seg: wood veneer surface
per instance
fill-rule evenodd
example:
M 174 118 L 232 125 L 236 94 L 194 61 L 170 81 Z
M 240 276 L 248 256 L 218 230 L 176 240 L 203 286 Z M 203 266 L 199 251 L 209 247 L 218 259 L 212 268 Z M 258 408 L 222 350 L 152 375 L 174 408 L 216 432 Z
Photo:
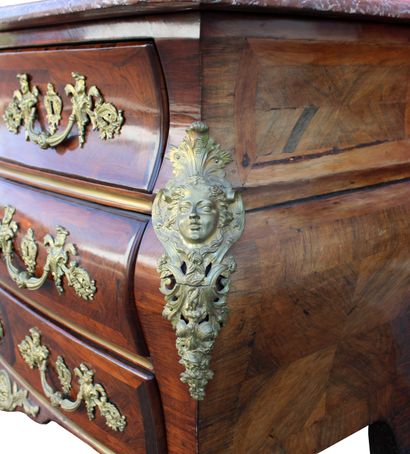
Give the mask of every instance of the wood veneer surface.
M 124 366 L 86 345 L 28 309 L 17 300 L 7 295 L 4 291 L 0 289 L 0 316 L 4 330 L 4 337 L 0 344 L 0 356 L 41 395 L 44 395 L 38 369 L 31 369 L 24 361 L 18 349 L 18 345 L 29 334 L 29 330 L 35 326 L 41 333 L 41 341 L 48 349 L 50 353 L 46 372 L 49 383 L 57 390 L 59 383 L 54 365 L 58 356 L 62 356 L 66 364 L 72 371 L 83 363 L 94 372 L 94 383 L 102 384 L 111 402 L 115 404 L 123 415 L 127 418 L 127 424 L 123 432 L 110 430 L 106 425 L 104 418 L 96 408 L 95 420 L 89 421 L 84 403 L 74 413 L 60 411 L 65 417 L 75 423 L 85 433 L 90 435 L 112 451 L 120 453 L 144 453 L 155 454 L 166 453 L 165 448 L 162 415 L 154 375 L 134 368 Z M 77 381 L 73 372 L 71 399 L 75 400 L 78 389 Z M 49 412 L 40 408 L 39 421 L 47 420 Z M 54 418 L 59 422 L 64 424 L 64 419 Z
M 277 203 L 409 177 L 409 81 L 410 33 L 408 27 L 380 24 L 353 23 L 310 19 L 278 18 L 273 16 L 203 13 L 201 49 L 203 59 L 203 114 L 215 139 L 231 152 L 235 159 L 227 172 L 229 180 L 238 188 L 243 188 L 246 209 L 250 209 Z
M 406 418 L 410 401 L 405 378 L 409 376 L 406 327 L 410 323 L 408 310 L 410 269 L 409 265 L 410 187 L 408 181 L 378 188 L 362 190 L 248 213 L 244 236 L 231 248 L 238 265 L 234 274 L 229 298 L 230 316 L 216 343 L 211 366 L 216 376 L 207 386 L 206 399 L 196 407 L 189 399 L 188 389 L 177 380 L 182 370 L 174 347 L 175 335 L 171 326 L 161 316 L 163 303 L 158 297 L 159 280 L 152 257 L 162 252 L 150 225 L 142 242 L 136 268 L 136 301 L 144 333 L 150 347 L 162 398 L 171 452 L 194 452 L 194 426 L 187 423 L 198 412 L 198 452 L 202 454 L 283 452 L 308 454 L 318 452 L 378 419 L 388 420 L 397 431 L 404 453 L 408 448 Z M 190 450 L 185 450 L 172 442 L 182 436 L 186 444 L 191 439 Z
M 0 78 L 2 82 L 0 92 L 0 111 L 4 112 L 14 93 L 19 87 L 16 74 L 27 73 L 31 79 L 31 86 L 38 86 L 40 93 L 38 105 L 39 119 L 37 130 L 47 126 L 44 98 L 48 83 L 53 83 L 57 92 L 62 96 L 64 109 L 59 130 L 63 130 L 72 111 L 71 99 L 63 93 L 65 85 L 74 83 L 72 71 L 86 76 L 87 91 L 93 84 L 99 89 L 106 102 L 110 102 L 123 111 L 124 119 L 120 134 L 109 140 L 101 140 L 98 131 L 92 131 L 91 124 L 87 125 L 84 147 L 80 149 L 76 125 L 67 139 L 55 148 L 41 150 L 39 146 L 25 140 L 24 127 L 15 135 L 8 131 L 4 122 L 0 123 L 0 159 L 21 163 L 26 166 L 102 183 L 150 192 L 162 157 L 164 136 L 167 120 L 167 108 L 160 67 L 155 49 L 150 42 L 105 45 L 23 50 L 15 52 L 7 51 L 0 53 Z
M 55 237 L 55 227 L 61 225 L 70 232 L 65 243 L 72 243 L 77 247 L 78 255 L 69 258 L 76 261 L 94 279 L 97 290 L 92 301 L 85 301 L 79 297 L 63 278 L 64 293 L 58 294 L 51 274 L 42 289 L 34 291 L 19 289 L 9 276 L 5 264 L 0 263 L 0 279 L 16 294 L 29 303 L 38 305 L 57 314 L 62 320 L 72 323 L 88 332 L 88 337 L 92 339 L 97 336 L 134 354 L 147 355 L 147 348 L 138 325 L 138 321 L 131 297 L 133 269 L 136 253 L 148 218 L 134 213 L 121 212 L 59 196 L 1 180 L 0 189 L 0 198 L 4 205 L 9 204 L 16 208 L 14 219 L 20 227 L 14 244 L 15 255 L 13 261 L 22 269 L 20 241 L 31 227 L 38 243 L 38 252 L 36 274 L 40 277 L 46 260 L 47 252 L 43 244 L 43 237 L 48 233 Z
M 201 118 L 209 123 L 212 136 L 236 158 L 226 172 L 236 188 L 242 190 L 247 210 L 246 233 L 231 251 L 239 265 L 232 277 L 229 323 L 222 330 L 214 350 L 212 367 L 216 375 L 207 388 L 207 400 L 198 404 L 189 397 L 187 387 L 178 380 L 182 370 L 175 347 L 175 334 L 170 324 L 162 318 L 163 301 L 155 262 L 163 251 L 149 223 L 138 251 L 133 289 L 141 327 L 151 355 L 163 405 L 169 454 L 205 453 L 315 453 L 377 419 L 386 419 L 395 430 L 402 452 L 410 451 L 408 367 L 407 337 L 409 284 L 409 223 L 408 106 L 407 83 L 410 32 L 405 26 L 253 15 L 196 12 L 184 14 L 61 25 L 0 35 L 3 47 L 90 42 L 144 38 L 155 40 L 168 92 L 170 129 L 166 149 L 182 140 L 186 126 Z M 171 176 L 171 165 L 164 159 L 154 192 Z

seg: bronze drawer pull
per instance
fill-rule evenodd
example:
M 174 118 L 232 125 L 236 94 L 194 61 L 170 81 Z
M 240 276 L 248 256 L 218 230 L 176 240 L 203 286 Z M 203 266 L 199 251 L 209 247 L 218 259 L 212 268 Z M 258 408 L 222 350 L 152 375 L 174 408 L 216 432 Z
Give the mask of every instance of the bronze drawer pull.
M 26 288 L 30 290 L 37 290 L 43 286 L 49 274 L 52 274 L 57 289 L 59 293 L 63 293 L 62 279 L 65 275 L 69 286 L 73 287 L 77 295 L 85 300 L 92 300 L 96 291 L 95 281 L 91 279 L 87 271 L 77 265 L 76 261 L 69 262 L 70 255 L 77 255 L 76 247 L 71 243 L 66 243 L 66 239 L 69 233 L 63 226 L 56 226 L 57 233 L 54 239 L 49 233 L 44 238 L 43 242 L 47 250 L 47 256 L 42 275 L 39 277 L 35 277 L 35 272 L 38 249 L 38 245 L 34 238 L 34 234 L 33 229 L 29 228 L 21 243 L 22 258 L 26 266 L 26 270 L 19 270 L 13 263 L 14 248 L 13 241 L 18 230 L 18 224 L 12 219 L 16 209 L 11 206 L 6 206 L 0 228 L 0 250 L 3 254 L 6 262 L 7 269 L 10 276 L 16 283 L 19 288 Z
M 79 408 L 82 402 L 84 402 L 87 410 L 87 414 L 90 421 L 95 419 L 95 412 L 97 408 L 105 419 L 107 426 L 114 431 L 124 431 L 127 423 L 125 415 L 124 417 L 115 405 L 109 401 L 105 388 L 100 383 L 94 384 L 94 372 L 84 364 L 73 370 L 78 379 L 79 390 L 75 400 L 72 400 L 68 397 L 71 390 L 72 373 L 65 363 L 63 357 L 58 356 L 55 366 L 61 386 L 61 391 L 55 391 L 47 380 L 46 374 L 48 367 L 49 348 L 41 344 L 41 332 L 36 328 L 31 328 L 28 335 L 25 338 L 18 346 L 22 358 L 31 369 L 39 369 L 43 391 L 53 406 L 58 407 L 69 412 L 74 412 Z
M 234 191 L 225 177 L 224 167 L 232 160 L 230 155 L 209 137 L 207 124 L 200 122 L 192 124 L 180 146 L 171 150 L 170 157 L 175 175 L 158 194 L 153 205 L 153 227 L 166 252 L 160 259 L 157 268 L 161 278 L 161 291 L 165 296 L 166 303 L 162 315 L 171 322 L 176 333 L 176 346 L 185 370 L 181 375 L 181 381 L 188 385 L 191 397 L 197 400 L 204 400 L 206 383 L 214 376 L 210 366 L 212 349 L 221 328 L 227 319 L 228 309 L 226 300 L 229 292 L 230 275 L 235 269 L 235 259 L 231 256 L 224 257 L 232 244 L 238 240 L 244 230 L 245 214 L 241 195 Z
M 39 92 L 37 87 L 30 88 L 29 75 L 25 74 L 16 74 L 21 88 L 13 93 L 13 99 L 6 108 L 3 118 L 9 131 L 17 134 L 21 125 L 25 127 L 25 136 L 27 141 L 32 141 L 43 149 L 56 146 L 61 143 L 67 138 L 75 123 L 78 129 L 80 148 L 85 142 L 85 133 L 87 124 L 91 121 L 92 128 L 99 131 L 101 140 L 112 139 L 115 135 L 120 133 L 121 127 L 124 121 L 122 111 L 117 109 L 113 104 L 105 101 L 100 91 L 96 86 L 92 86 L 87 90 L 85 81 L 86 77 L 76 72 L 71 72 L 76 84 L 66 84 L 64 93 L 71 96 L 72 110 L 66 128 L 61 132 L 57 132 L 60 121 L 63 106 L 61 97 L 57 93 L 53 84 L 48 83 L 44 102 L 47 114 L 48 130 L 39 132 L 35 132 L 35 122 L 38 116 L 37 107 Z

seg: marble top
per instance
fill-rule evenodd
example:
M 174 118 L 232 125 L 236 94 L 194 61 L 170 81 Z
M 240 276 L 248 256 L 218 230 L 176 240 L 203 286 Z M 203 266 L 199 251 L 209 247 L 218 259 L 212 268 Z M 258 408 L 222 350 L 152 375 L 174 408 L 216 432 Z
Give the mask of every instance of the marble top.
M 284 13 L 333 16 L 356 16 L 366 18 L 384 18 L 400 20 L 410 20 L 410 0 L 70 0 L 66 1 L 58 0 L 44 0 L 0 7 L 0 30 L 8 30 L 26 27 L 69 22 L 133 14 L 137 15 L 154 13 L 183 11 L 190 10 L 231 10 L 248 11 L 264 13 Z

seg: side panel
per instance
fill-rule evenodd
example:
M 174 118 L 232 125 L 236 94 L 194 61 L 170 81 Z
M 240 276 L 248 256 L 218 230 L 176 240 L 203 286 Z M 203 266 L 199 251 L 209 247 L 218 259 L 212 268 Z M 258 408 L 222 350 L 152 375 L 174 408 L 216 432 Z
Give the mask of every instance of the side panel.
M 244 196 L 247 208 L 261 207 L 289 200 L 365 186 L 385 181 L 397 180 L 410 176 L 409 155 L 409 98 L 408 89 L 410 52 L 408 27 L 397 25 L 333 21 L 314 19 L 292 19 L 275 16 L 212 14 L 204 14 L 202 46 L 203 52 L 203 119 L 207 121 L 214 138 L 235 155 L 235 164 L 231 166 L 230 179 L 236 186 L 245 188 Z
M 232 276 L 232 285 L 229 297 L 230 320 L 221 331 L 213 355 L 215 378 L 207 387 L 207 397 L 199 406 L 199 444 L 201 454 L 229 453 L 248 454 L 279 452 L 313 454 L 324 449 L 372 422 L 383 419 L 402 430 L 410 404 L 408 383 L 410 274 L 409 260 L 410 242 L 410 182 L 336 196 L 326 196 L 317 200 L 248 212 L 244 236 L 231 249 L 237 263 L 237 270 Z

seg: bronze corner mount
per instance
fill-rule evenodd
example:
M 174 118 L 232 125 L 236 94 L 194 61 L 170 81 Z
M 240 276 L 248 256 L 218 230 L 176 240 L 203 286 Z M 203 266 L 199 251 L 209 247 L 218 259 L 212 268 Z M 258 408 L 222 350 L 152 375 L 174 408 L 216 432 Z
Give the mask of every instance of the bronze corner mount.
M 218 335 L 228 316 L 227 299 L 231 275 L 236 266 L 234 258 L 226 255 L 231 245 L 239 239 L 244 229 L 245 215 L 242 199 L 226 179 L 224 168 L 232 160 L 230 155 L 208 135 L 208 126 L 202 122 L 195 122 L 189 128 L 184 139 L 180 145 L 171 149 L 169 157 L 172 163 L 174 176 L 158 194 L 153 204 L 153 224 L 155 231 L 165 250 L 165 254 L 159 259 L 158 270 L 161 280 L 160 290 L 165 296 L 166 303 L 162 315 L 171 322 L 176 334 L 176 345 L 184 370 L 180 380 L 188 385 L 191 397 L 197 400 L 205 399 L 205 386 L 214 375 L 210 367 L 211 353 Z

